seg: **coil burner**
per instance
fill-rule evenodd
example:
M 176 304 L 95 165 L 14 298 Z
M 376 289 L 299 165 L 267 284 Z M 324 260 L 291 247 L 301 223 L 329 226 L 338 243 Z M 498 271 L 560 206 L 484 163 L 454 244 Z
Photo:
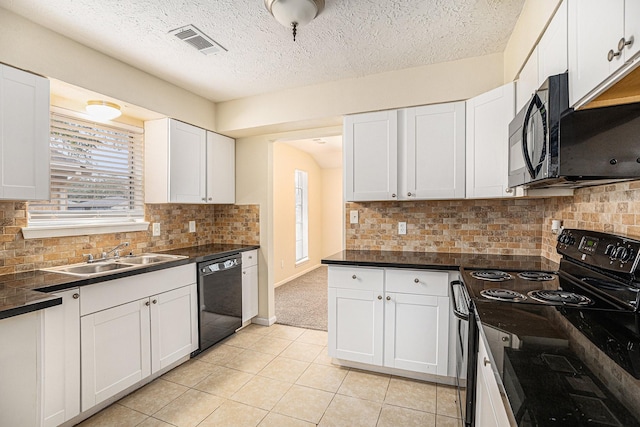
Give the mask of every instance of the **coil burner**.
M 499 282 L 508 280 L 513 279 L 511 275 L 505 272 L 496 270 L 484 270 L 480 271 L 472 271 L 471 276 L 477 279 L 489 281 Z
M 517 274 L 517 276 L 525 280 L 538 281 L 550 281 L 555 279 L 556 275 L 544 272 L 532 271 L 525 271 Z
M 486 289 L 479 292 L 483 297 L 494 300 L 510 302 L 520 302 L 526 300 L 526 296 L 518 292 L 510 290 L 495 288 L 490 289 Z
M 593 304 L 592 300 L 586 296 L 571 292 L 560 290 L 537 290 L 528 292 L 529 297 L 537 301 L 553 305 L 585 306 Z

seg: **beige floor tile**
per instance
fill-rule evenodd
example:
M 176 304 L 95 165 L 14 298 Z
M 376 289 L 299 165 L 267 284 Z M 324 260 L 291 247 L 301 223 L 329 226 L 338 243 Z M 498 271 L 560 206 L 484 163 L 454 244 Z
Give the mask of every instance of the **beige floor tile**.
M 243 372 L 225 367 L 217 366 L 217 370 L 202 381 L 194 386 L 195 389 L 223 397 L 228 398 L 236 392 L 253 377 L 253 375 Z
M 319 424 L 322 427 L 341 427 L 345 426 L 354 427 L 372 427 L 376 425 L 381 409 L 382 405 L 378 403 L 341 395 L 336 395 L 327 409 Z
M 308 362 L 312 362 L 319 355 L 323 348 L 324 347 L 313 344 L 310 344 L 298 342 L 294 342 L 283 351 L 280 356 L 303 361 Z
M 270 412 L 261 422 L 258 427 L 315 427 L 316 424 L 311 423 L 279 414 L 274 413 Z
M 239 331 L 228 338 L 222 342 L 225 345 L 227 345 L 246 349 L 249 348 L 263 337 L 262 335 L 243 331 Z
M 334 367 L 316 364 L 311 364 L 296 382 L 296 384 L 331 392 L 336 392 L 340 387 L 349 370 L 345 368 Z
M 274 330 L 270 327 L 256 324 L 250 324 L 241 331 L 249 332 L 261 335 L 263 336 L 271 334 Z
M 122 406 L 116 403 L 110 406 L 78 425 L 80 427 L 110 427 L 118 425 L 123 425 L 134 426 L 144 421 L 148 416 L 132 409 Z
M 459 427 L 461 422 L 460 419 L 456 418 L 449 417 L 441 415 L 436 415 L 436 427 Z
M 273 332 L 270 335 L 276 338 L 279 338 L 291 340 L 295 340 L 301 335 L 305 332 L 305 329 L 284 325 L 275 324 L 269 328 L 273 328 Z
M 276 357 L 263 369 L 257 375 L 262 376 L 269 378 L 287 382 L 290 383 L 294 383 L 310 365 L 310 363 L 282 357 Z
M 224 398 L 200 391 L 191 389 L 154 414 L 154 417 L 176 426 L 183 427 L 195 427 L 221 405 L 225 402 Z
M 215 370 L 215 366 L 195 359 L 191 359 L 185 363 L 173 369 L 162 376 L 163 379 L 189 387 L 192 387 L 206 377 Z
M 174 427 L 173 425 L 160 420 L 152 417 L 150 417 L 141 423 L 136 426 L 138 427 Z
M 328 334 L 326 331 L 314 330 L 308 330 L 304 331 L 295 341 L 318 345 L 327 346 L 328 342 Z
M 204 352 L 200 354 L 196 357 L 196 360 L 219 365 L 224 365 L 227 361 L 236 357 L 245 350 L 238 347 L 230 346 L 223 344 L 218 344 Z
M 436 386 L 435 384 L 395 377 L 392 377 L 390 381 L 385 399 L 385 403 L 432 413 L 436 413 Z
M 387 375 L 368 372 L 355 370 L 350 370 L 339 389 L 337 393 L 343 395 L 379 402 L 383 402 L 388 388 L 391 376 Z
M 284 349 L 290 345 L 293 341 L 269 336 L 265 336 L 258 341 L 250 347 L 250 349 L 256 351 L 269 354 L 276 355 L 280 354 Z
M 197 427 L 254 427 L 258 425 L 268 412 L 264 410 L 232 401 L 227 401 L 217 409 Z
M 291 388 L 292 384 L 264 377 L 257 376 L 253 378 L 232 396 L 231 400 L 267 410 L 271 410 L 287 391 Z
M 436 414 L 460 419 L 457 389 L 455 387 L 442 385 L 438 384 L 437 387 Z
M 149 415 L 153 414 L 188 390 L 187 387 L 159 378 L 122 399 L 118 403 L 129 408 L 143 413 Z
M 318 423 L 329 405 L 334 395 L 333 393 L 301 386 L 293 385 L 289 390 L 275 406 L 273 412 L 304 420 L 313 423 Z
M 271 362 L 276 357 L 271 354 L 257 352 L 252 350 L 246 350 L 236 357 L 227 361 L 226 365 L 224 366 L 253 374 L 256 374 Z
M 328 351 L 327 347 L 324 347 L 321 351 L 319 355 L 314 359 L 313 363 L 326 365 L 337 366 L 332 362 L 332 358 L 328 355 Z
M 378 422 L 377 427 L 396 427 L 400 426 L 405 427 L 436 427 L 436 415 L 432 413 L 424 412 L 406 408 L 385 405 L 382 409 Z

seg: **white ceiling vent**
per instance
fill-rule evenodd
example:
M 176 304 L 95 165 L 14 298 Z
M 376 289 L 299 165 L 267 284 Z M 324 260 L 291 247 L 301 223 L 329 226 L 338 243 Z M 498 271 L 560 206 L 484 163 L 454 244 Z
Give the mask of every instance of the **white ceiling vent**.
M 169 32 L 188 44 L 195 48 L 202 53 L 206 55 L 211 55 L 222 51 L 226 51 L 226 49 L 205 34 L 195 26 L 190 24 L 170 31 Z

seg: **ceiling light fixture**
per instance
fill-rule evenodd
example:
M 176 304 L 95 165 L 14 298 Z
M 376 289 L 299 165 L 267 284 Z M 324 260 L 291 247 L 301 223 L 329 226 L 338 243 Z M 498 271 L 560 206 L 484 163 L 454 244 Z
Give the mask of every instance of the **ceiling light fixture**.
M 264 0 L 267 9 L 279 23 L 286 27 L 292 26 L 293 39 L 295 42 L 298 27 L 306 25 L 314 19 L 324 9 L 324 0 Z
M 122 113 L 119 105 L 107 101 L 97 100 L 92 100 L 87 102 L 85 109 L 89 115 L 93 117 L 98 120 L 111 120 L 119 117 Z

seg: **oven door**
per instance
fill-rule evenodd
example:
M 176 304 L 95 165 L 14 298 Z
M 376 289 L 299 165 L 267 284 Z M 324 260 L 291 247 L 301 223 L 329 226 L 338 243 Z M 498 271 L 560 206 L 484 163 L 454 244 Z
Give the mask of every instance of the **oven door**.
M 455 317 L 456 345 L 456 379 L 458 396 L 462 425 L 468 427 L 474 425 L 475 399 L 475 366 L 477 349 L 476 342 L 473 338 L 476 334 L 475 321 L 471 315 L 471 304 L 469 296 L 462 282 L 458 281 L 450 281 L 452 311 Z M 470 365 L 474 369 L 469 369 Z

